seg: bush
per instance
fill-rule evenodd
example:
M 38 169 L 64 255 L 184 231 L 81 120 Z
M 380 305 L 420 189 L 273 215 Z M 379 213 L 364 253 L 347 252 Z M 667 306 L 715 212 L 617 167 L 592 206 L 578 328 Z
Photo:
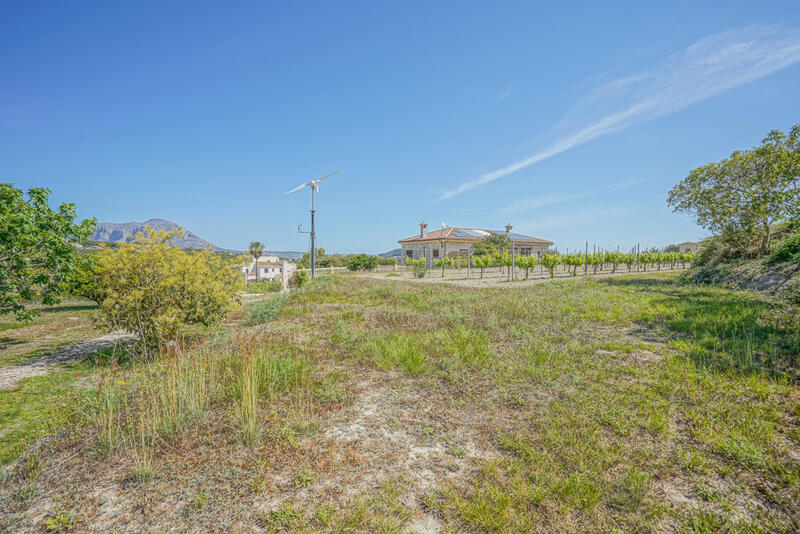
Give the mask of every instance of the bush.
M 373 270 L 377 267 L 378 261 L 376 257 L 365 254 L 358 254 L 348 259 L 347 266 L 348 270 L 355 272 L 358 271 Z
M 108 327 L 136 333 L 146 345 L 158 345 L 175 338 L 181 327 L 190 324 L 208 325 L 224 317 L 231 308 L 236 294 L 243 284 L 233 264 L 237 260 L 224 258 L 209 251 L 189 251 L 170 246 L 171 240 L 181 234 L 181 230 L 170 232 L 147 229 L 147 235 L 139 233 L 133 242 L 120 244 L 115 248 L 104 248 L 98 255 L 93 271 L 92 293 L 100 304 L 100 321 Z
M 245 287 L 245 292 L 249 294 L 262 294 L 266 293 L 279 292 L 282 284 L 280 280 L 259 280 L 261 281 L 248 283 Z
M 776 243 L 770 256 L 770 262 L 778 262 L 791 261 L 800 264 L 800 230 L 785 236 Z
M 306 271 L 296 270 L 293 275 L 292 282 L 295 287 L 300 288 L 304 286 L 307 282 L 309 278 L 308 279 L 308 274 Z
M 415 277 L 420 278 L 424 278 L 426 271 L 426 267 L 427 267 L 425 258 L 420 258 L 415 260 L 409 257 L 406 257 L 406 265 L 411 267 L 413 273 Z

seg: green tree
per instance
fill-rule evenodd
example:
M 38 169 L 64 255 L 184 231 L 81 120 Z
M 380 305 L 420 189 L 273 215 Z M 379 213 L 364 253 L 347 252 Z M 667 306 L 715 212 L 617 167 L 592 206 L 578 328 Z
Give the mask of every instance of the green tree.
M 329 262 L 324 248 L 317 248 L 315 256 L 316 263 L 316 267 L 327 267 Z M 304 253 L 301 259 L 297 264 L 298 268 L 310 269 L 311 265 L 310 252 L 311 251 Z
M 122 243 L 116 248 L 104 247 L 98 255 L 94 279 L 96 293 L 101 302 L 100 319 L 108 327 L 137 333 L 146 346 L 159 345 L 175 338 L 182 326 L 190 324 L 210 324 L 224 317 L 231 309 L 237 293 L 243 286 L 235 265 L 242 259 L 228 258 L 208 250 L 190 251 L 170 246 L 171 240 L 181 235 L 182 229 L 170 232 L 152 230 L 148 227 L 145 233 L 138 233 L 132 243 Z
M 510 251 L 512 243 L 509 237 L 504 234 L 496 234 L 492 233 L 487 236 L 474 243 L 473 248 L 473 254 L 480 256 L 488 254 L 500 254 L 503 250 Z
M 348 270 L 355 272 L 356 271 L 373 270 L 377 267 L 378 261 L 376 257 L 365 254 L 358 254 L 349 258 L 347 265 Z
M 255 263 L 256 281 L 257 283 L 259 279 L 258 259 L 264 254 L 265 247 L 262 243 L 258 241 L 254 241 L 249 243 L 248 251 L 251 257 L 254 258 Z
M 76 206 L 71 203 L 62 203 L 56 212 L 50 208 L 48 202 L 50 190 L 45 188 L 31 188 L 26 195 L 11 184 L 0 183 L 0 315 L 13 312 L 19 320 L 29 320 L 35 313 L 25 307 L 25 303 L 38 298 L 45 304 L 53 304 L 59 302 L 64 285 L 69 283 L 79 261 L 73 245 L 86 239 L 91 235 L 96 223 L 96 219 L 86 220 L 76 224 Z
M 760 241 L 759 250 L 762 254 L 768 253 L 771 239 L 771 225 L 788 219 L 800 213 L 800 125 L 795 125 L 788 134 L 774 129 L 763 141 L 763 145 L 749 150 L 733 152 L 729 158 L 694 169 L 688 176 L 671 190 L 668 197 L 668 203 L 676 211 L 693 213 L 699 225 L 724 236 L 740 250 L 746 246 L 748 241 Z

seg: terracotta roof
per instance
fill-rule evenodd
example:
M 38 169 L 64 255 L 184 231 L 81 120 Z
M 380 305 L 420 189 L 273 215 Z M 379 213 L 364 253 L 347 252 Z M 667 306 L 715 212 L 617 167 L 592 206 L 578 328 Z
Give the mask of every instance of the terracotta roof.
M 528 243 L 534 245 L 553 245 L 552 241 L 513 232 L 507 234 L 504 230 L 489 230 L 476 228 L 454 227 L 449 227 L 426 233 L 426 237 L 414 236 L 399 240 L 398 243 L 407 243 L 437 241 L 455 241 L 468 243 L 477 241 L 491 234 L 508 235 L 513 242 L 520 243 Z

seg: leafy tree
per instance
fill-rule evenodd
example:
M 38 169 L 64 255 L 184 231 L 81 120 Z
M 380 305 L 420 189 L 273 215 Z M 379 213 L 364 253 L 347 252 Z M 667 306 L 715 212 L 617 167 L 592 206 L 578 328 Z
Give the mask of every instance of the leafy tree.
M 348 270 L 355 272 L 356 271 L 372 271 L 377 267 L 378 261 L 376 257 L 365 254 L 358 254 L 349 258 L 347 265 Z
M 174 338 L 182 326 L 189 324 L 210 324 L 224 317 L 231 308 L 236 294 L 243 284 L 235 267 L 237 260 L 218 255 L 208 250 L 190 251 L 170 246 L 171 241 L 183 233 L 181 229 L 170 232 L 153 230 L 148 227 L 145 233 L 136 234 L 134 242 L 120 244 L 117 248 L 104 247 L 98 255 L 94 279 L 96 293 L 101 303 L 100 320 L 109 327 L 137 333 L 146 346 L 159 345 Z
M 26 195 L 11 184 L 0 184 L 0 315 L 13 312 L 18 320 L 28 320 L 35 314 L 24 306 L 26 302 L 38 298 L 45 304 L 58 303 L 65 283 L 69 283 L 79 261 L 73 243 L 84 241 L 91 235 L 96 223 L 95 219 L 75 223 L 76 207 L 71 203 L 62 203 L 56 211 L 51 210 L 47 201 L 51 190 L 44 188 L 31 188 Z
M 325 249 L 321 248 L 316 249 L 315 259 L 317 266 L 321 267 L 325 266 L 329 266 L 327 263 L 327 258 L 326 254 Z M 310 269 L 311 265 L 311 257 L 310 252 L 304 253 L 301 259 L 298 263 L 298 267 L 305 269 Z
M 763 254 L 768 253 L 771 239 L 771 225 L 797 215 L 800 211 L 800 124 L 794 126 L 788 134 L 774 129 L 764 140 L 762 145 L 749 150 L 733 152 L 729 158 L 694 169 L 688 176 L 670 191 L 667 203 L 677 211 L 693 213 L 699 225 L 716 233 L 720 233 L 741 250 L 749 240 L 760 240 L 759 251 Z
M 258 241 L 254 241 L 249 243 L 248 251 L 251 257 L 254 258 L 255 264 L 256 277 L 256 282 L 260 281 L 259 280 L 259 276 L 258 259 L 263 255 L 265 248 L 264 244 Z
M 492 233 L 473 244 L 473 253 L 479 256 L 487 254 L 499 254 L 504 250 L 508 251 L 511 249 L 512 243 L 509 237 L 504 234 L 496 234 Z

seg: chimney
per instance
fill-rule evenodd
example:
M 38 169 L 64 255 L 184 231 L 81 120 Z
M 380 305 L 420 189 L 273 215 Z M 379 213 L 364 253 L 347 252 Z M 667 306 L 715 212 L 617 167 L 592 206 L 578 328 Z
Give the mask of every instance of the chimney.
M 513 227 L 512 226 L 509 222 L 505 227 L 506 233 L 506 234 L 510 234 Z
M 427 236 L 427 228 L 428 224 L 424 221 L 420 223 L 420 238 L 423 238 Z

